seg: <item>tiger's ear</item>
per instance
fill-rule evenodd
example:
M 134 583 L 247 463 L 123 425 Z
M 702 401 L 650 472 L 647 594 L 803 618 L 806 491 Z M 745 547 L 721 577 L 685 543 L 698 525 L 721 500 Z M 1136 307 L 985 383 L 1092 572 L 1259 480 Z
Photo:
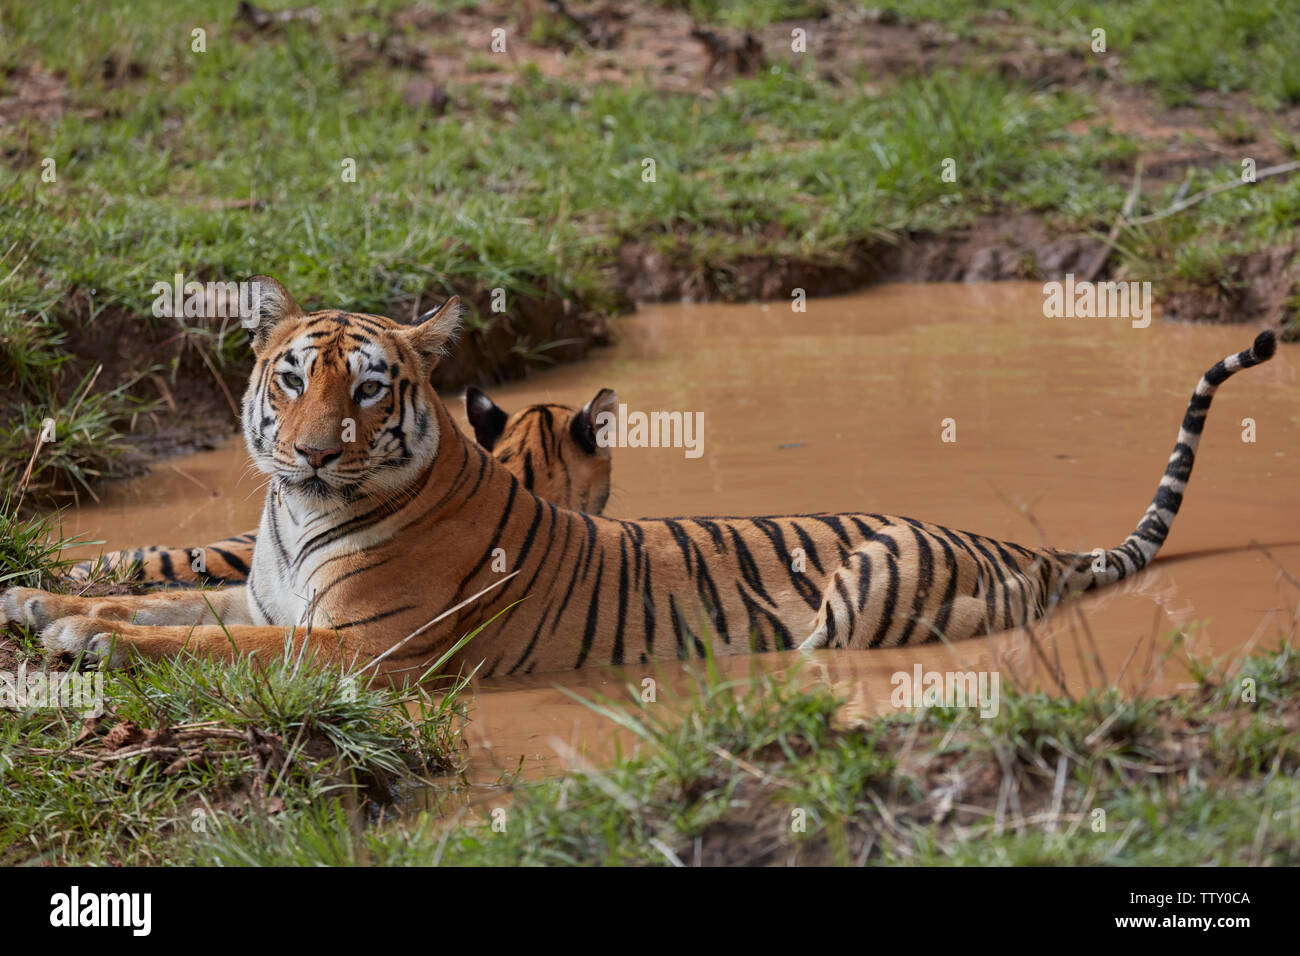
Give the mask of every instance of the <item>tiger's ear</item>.
M 419 316 L 411 327 L 403 331 L 406 340 L 425 360 L 427 368 L 431 370 L 436 366 L 438 360 L 445 352 L 445 346 L 460 329 L 460 305 L 459 298 L 453 295 L 437 307 Z
M 598 417 L 603 413 L 617 414 L 617 397 L 615 391 L 608 389 L 601 389 L 594 398 L 575 415 L 570 424 L 571 436 L 581 449 L 590 454 L 609 454 L 608 448 L 598 446 L 596 438 L 598 431 L 603 423 Z
M 466 389 L 465 400 L 467 417 L 474 430 L 476 439 L 483 448 L 490 452 L 503 432 L 508 418 L 507 413 L 499 407 L 483 392 L 475 387 L 471 386 Z
M 303 317 L 304 313 L 299 305 L 280 282 L 270 276 L 258 275 L 248 279 L 246 285 L 250 293 L 247 300 L 241 299 L 241 324 L 249 329 L 254 353 L 260 356 L 276 327 L 285 321 Z

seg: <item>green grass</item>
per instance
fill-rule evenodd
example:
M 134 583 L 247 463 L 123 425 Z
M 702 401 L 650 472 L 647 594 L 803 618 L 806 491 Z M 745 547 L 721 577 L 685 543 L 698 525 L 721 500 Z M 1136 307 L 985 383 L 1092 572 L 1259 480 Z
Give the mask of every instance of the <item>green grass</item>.
M 0 864 L 155 864 L 173 861 L 199 833 L 242 827 L 265 813 L 302 812 L 338 801 L 360 814 L 379 812 L 396 798 L 399 786 L 410 786 L 453 767 L 462 705 L 457 681 L 445 681 L 436 700 L 427 692 L 396 692 L 303 659 L 285 659 L 260 668 L 246 661 L 233 665 L 186 658 L 109 674 L 104 683 L 105 718 L 85 725 L 76 712 L 33 708 L 0 716 Z M 109 747 L 107 734 L 127 729 L 129 722 L 142 729 L 130 746 Z
M 204 761 L 165 774 L 166 760 L 139 757 L 94 769 L 95 741 L 74 743 L 81 727 L 39 711 L 0 720 L 0 858 L 7 862 L 243 865 L 639 865 L 787 863 L 970 865 L 1295 865 L 1300 835 L 1300 738 L 1294 728 L 1300 657 L 1286 647 L 1249 658 L 1235 675 L 1203 674 L 1200 692 L 1170 699 L 1128 699 L 1103 688 L 1073 701 L 1004 688 L 999 716 L 983 721 L 969 711 L 937 709 L 842 726 L 839 699 L 821 683 L 762 675 L 730 682 L 702 673 L 688 708 L 597 700 L 590 704 L 633 734 L 634 748 L 611 763 L 539 782 L 515 782 L 477 792 L 449 775 L 464 701 L 421 702 L 423 721 L 410 720 L 407 701 L 309 667 L 279 666 L 269 671 L 184 660 L 110 676 L 106 695 L 117 721 L 174 730 L 216 726 L 227 735 L 207 743 Z M 241 738 L 250 732 L 282 743 L 283 762 L 262 767 Z M 1241 700 L 1245 677 L 1256 680 L 1257 701 Z
M 1008 20 L 1041 29 L 1061 46 L 1099 61 L 1108 55 L 1122 58 L 1124 74 L 1129 80 L 1151 84 L 1172 105 L 1190 103 L 1199 91 L 1247 92 L 1269 109 L 1300 102 L 1300 33 L 1295 29 L 1300 7 L 1294 0 L 1181 0 L 1177 4 L 1161 0 L 1024 0 L 955 6 L 938 0 L 883 0 L 869 5 L 910 21 L 932 20 L 961 35 L 977 37 L 985 32 L 996 35 Z M 1092 53 L 1092 30 L 1106 30 L 1106 53 Z
M 308 305 L 340 305 L 399 316 L 452 290 L 473 295 L 502 287 L 513 304 L 547 295 L 599 313 L 625 303 L 611 267 L 621 242 L 635 238 L 670 250 L 709 277 L 722 295 L 743 294 L 729 276 L 745 256 L 836 263 L 891 234 L 958 227 L 993 209 L 1034 210 L 1068 231 L 1104 231 L 1122 202 L 1135 141 L 1096 124 L 1081 136 L 1066 127 L 1094 116 L 1095 103 L 1065 90 L 1033 90 L 972 67 L 920 77 L 858 73 L 827 82 L 805 61 L 725 84 L 709 97 L 663 93 L 642 82 L 580 86 L 527 71 L 503 91 L 470 83 L 452 86 L 453 111 L 441 119 L 402 103 L 408 72 L 384 62 L 353 68 L 407 3 L 385 0 L 361 12 L 334 0 L 321 4 L 322 26 L 295 24 L 262 35 L 231 23 L 228 3 L 156 0 L 81 8 L 0 0 L 0 96 L 35 62 L 67 86 L 67 104 L 59 119 L 28 117 L 5 129 L 9 146 L 0 152 L 0 421 L 0 478 L 23 469 L 41 421 L 53 416 L 68 438 L 39 462 L 34 493 L 77 491 L 115 468 L 115 440 L 141 408 L 130 378 L 154 370 L 176 381 L 180 366 L 120 370 L 81 405 L 79 421 L 66 421 L 89 362 L 71 358 L 83 333 L 122 313 L 138 318 L 140 340 L 182 339 L 234 376 L 249 362 L 241 330 L 218 321 L 153 318 L 151 286 L 179 272 L 198 282 L 274 273 Z M 1270 104 L 1294 101 L 1296 31 L 1281 28 L 1292 6 L 1196 1 L 1193 11 L 1154 4 L 1059 4 L 1035 0 L 1010 14 L 1058 45 L 1099 21 L 1132 77 L 1170 92 L 1250 88 Z M 1276 182 L 1218 197 L 1196 212 L 1124 237 L 1119 259 L 1149 277 L 1200 282 L 1227 255 L 1293 238 L 1300 186 Z M 847 4 L 674 1 L 701 21 L 756 28 L 781 16 L 811 17 Z M 908 19 L 938 18 L 959 31 L 995 30 L 984 9 L 899 0 L 883 8 Z M 555 342 L 527 340 L 517 350 L 533 363 L 547 362 Z M 471 327 L 486 330 L 502 318 L 487 311 L 470 317 Z M 206 52 L 191 51 L 191 29 L 206 29 Z M 941 181 L 944 159 L 956 160 L 957 183 Z M 128 65 L 139 74 L 119 82 L 104 77 Z M 646 158 L 656 161 L 656 182 L 641 180 Z M 55 161 L 56 182 L 41 181 L 46 158 Z M 343 161 L 356 161 L 356 182 L 342 178 Z
M 853 5 L 832 2 L 828 0 L 656 0 L 661 7 L 686 11 L 696 23 L 719 24 L 739 30 L 754 30 L 775 22 L 790 20 L 818 19 L 834 10 Z
M 227 664 L 188 655 L 114 671 L 80 671 L 79 679 L 100 682 L 92 700 L 66 701 L 59 707 L 13 699 L 30 678 L 65 680 L 70 674 L 45 659 L 36 635 L 15 624 L 0 633 L 0 865 L 69 864 L 155 864 L 174 861 L 196 832 L 253 825 L 260 814 L 304 811 L 339 801 L 355 814 L 382 814 L 408 791 L 458 768 L 466 680 L 441 672 L 447 658 L 479 632 L 472 632 L 429 669 L 421 685 L 400 689 L 374 682 L 366 667 L 353 671 L 319 661 L 308 648 L 264 663 L 248 658 Z M 0 591 L 13 586 L 67 588 L 57 573 L 72 563 L 59 555 L 72 541 L 63 536 L 57 515 L 21 517 L 16 499 L 8 494 L 0 504 Z M 117 593 L 125 586 L 106 575 L 77 586 L 80 593 Z
M 62 536 L 57 514 L 33 515 L 19 515 L 19 504 L 15 492 L 10 489 L 0 503 L 0 589 L 11 587 L 42 587 L 51 583 L 51 574 L 75 562 L 60 557 L 61 550 L 75 542 Z
M 853 90 L 835 93 L 804 74 L 788 72 L 736 83 L 707 105 L 640 87 L 580 89 L 540 79 L 512 90 L 507 128 L 482 94 L 471 94 L 472 115 L 432 125 L 401 103 L 400 90 L 379 75 L 346 85 L 313 37 L 292 35 L 284 42 L 179 59 L 175 80 L 141 95 L 122 96 L 113 123 L 65 120 L 43 146 L 52 156 L 68 156 L 59 183 L 42 185 L 15 169 L 4 225 L 30 269 L 71 289 L 96 289 L 96 307 L 148 311 L 150 285 L 178 270 L 201 280 L 270 269 L 312 302 L 349 302 L 359 309 L 389 309 L 435 286 L 480 285 L 528 295 L 542 278 L 569 295 L 601 298 L 601 270 L 613 236 L 685 229 L 720 232 L 739 248 L 834 252 L 886 229 L 937 227 L 968 219 L 1023 178 L 1059 183 L 1057 195 L 1102 189 L 1090 151 L 1074 152 L 1059 127 L 1085 114 L 1080 104 L 1011 89 L 992 76 L 969 74 L 902 83 L 887 100 Z M 237 128 L 240 154 L 200 163 L 197 159 Z M 310 93 L 276 82 L 285 70 L 306 68 L 318 81 Z M 199 208 L 206 199 L 255 199 L 264 204 L 253 210 Z M 950 155 L 958 161 L 959 183 L 941 183 L 940 162 Z M 356 159 L 358 182 L 340 180 L 340 162 Z M 656 160 L 657 183 L 641 182 L 645 158 Z M 1035 155 L 1043 143 L 1056 143 L 1062 150 Z M 171 115 L 185 116 L 182 129 L 168 127 Z
M 93 493 L 92 484 L 101 478 L 122 475 L 119 463 L 127 448 L 122 439 L 132 412 L 149 406 L 127 394 L 130 382 L 105 391 L 92 391 L 94 370 L 88 371 L 78 382 L 70 402 L 61 402 L 50 393 L 38 391 L 36 397 L 23 397 L 6 409 L 11 418 L 0 426 L 0 482 L 15 488 L 31 463 L 27 486 L 37 495 L 72 497 Z M 31 455 L 40 437 L 41 449 L 33 460 Z
M 607 766 L 570 772 L 561 779 L 515 785 L 509 793 L 455 814 L 411 813 L 360 831 L 338 804 L 261 818 L 253 826 L 204 835 L 186 853 L 185 860 L 230 865 L 658 865 L 787 863 L 973 865 L 1187 865 L 1296 864 L 1300 763 L 1293 700 L 1300 683 L 1297 655 L 1288 647 L 1252 658 L 1232 680 L 1206 677 L 1199 694 L 1170 699 L 1127 699 L 1101 689 L 1074 701 L 1012 690 L 1003 694 L 999 716 L 981 721 L 967 711 L 937 710 L 876 720 L 848 730 L 836 725 L 841 701 L 821 686 L 759 676 L 732 684 L 701 676 L 697 698 L 685 714 L 669 714 L 659 705 L 593 704 L 633 732 L 638 748 Z M 1238 681 L 1249 673 L 1261 682 L 1258 703 L 1241 702 Z M 1060 797 L 1053 795 L 1062 762 Z

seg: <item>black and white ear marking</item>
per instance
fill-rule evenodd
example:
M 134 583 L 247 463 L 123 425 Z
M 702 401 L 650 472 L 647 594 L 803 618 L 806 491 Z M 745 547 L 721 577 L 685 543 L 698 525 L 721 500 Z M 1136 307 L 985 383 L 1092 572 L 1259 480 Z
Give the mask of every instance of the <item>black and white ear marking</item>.
M 503 432 L 508 419 L 507 413 L 499 407 L 483 392 L 474 386 L 469 386 L 465 394 L 465 401 L 467 416 L 479 444 L 490 453 Z
M 594 398 L 585 405 L 571 420 L 570 433 L 576 444 L 588 454 L 598 454 L 596 434 L 600 425 L 599 416 L 606 412 L 616 415 L 617 405 L 617 397 L 615 391 L 608 389 L 601 389 Z M 607 455 L 609 449 L 601 449 Z
M 438 359 L 444 352 L 444 347 L 459 330 L 461 313 L 459 297 L 453 295 L 439 306 L 424 313 L 404 333 L 409 343 L 426 361 L 430 369 L 436 365 Z
M 254 351 L 259 354 L 269 340 L 275 328 L 284 321 L 302 317 L 302 309 L 279 281 L 267 275 L 256 275 L 247 280 L 246 285 L 250 293 L 246 298 L 241 295 L 241 324 L 249 330 Z
M 445 300 L 444 302 L 422 313 L 413 320 L 410 324 L 412 326 L 417 326 L 421 325 L 437 316 L 449 303 L 450 300 Z

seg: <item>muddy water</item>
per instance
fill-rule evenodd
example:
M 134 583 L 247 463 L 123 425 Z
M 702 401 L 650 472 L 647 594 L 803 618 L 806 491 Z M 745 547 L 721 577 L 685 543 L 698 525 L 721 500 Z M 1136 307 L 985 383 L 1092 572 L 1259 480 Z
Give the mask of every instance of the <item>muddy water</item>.
M 607 512 L 615 516 L 870 511 L 907 515 L 1015 541 L 1084 550 L 1115 545 L 1132 529 L 1155 489 L 1193 386 L 1213 361 L 1250 343 L 1253 329 L 1165 325 L 1136 330 L 1124 320 L 1043 318 L 1040 285 L 887 286 L 861 295 L 810 302 L 805 314 L 783 306 L 651 306 L 619 322 L 620 344 L 590 361 L 492 391 L 506 409 L 537 401 L 584 402 L 603 386 L 613 387 L 630 409 L 704 412 L 703 455 L 689 459 L 683 449 L 621 448 L 614 452 L 614 490 Z M 1072 693 L 1099 679 L 1078 653 L 1094 640 L 1105 675 L 1132 689 L 1169 690 L 1186 680 L 1185 657 L 1230 656 L 1255 643 L 1270 646 L 1291 627 L 1298 591 L 1279 576 L 1278 565 L 1300 579 L 1300 348 L 1284 345 L 1273 362 L 1232 379 L 1217 397 L 1183 509 L 1159 562 L 1136 579 L 1085 600 L 1048 626 L 1043 639 Z M 690 693 L 691 682 L 675 664 L 656 672 L 611 670 L 480 682 L 469 736 L 479 779 L 523 765 L 530 774 L 582 757 L 601 760 L 624 735 L 554 686 L 559 683 L 583 696 L 628 697 L 627 683 L 654 676 L 658 701 L 668 704 Z M 68 527 L 117 547 L 142 543 L 199 544 L 255 525 L 261 504 L 260 479 L 248 473 L 241 445 L 160 465 L 151 478 L 110 490 L 103 504 L 74 513 Z M 1025 635 L 1003 635 L 954 646 L 816 654 L 801 670 L 803 677 L 831 681 L 850 701 L 848 716 L 889 709 L 892 675 L 920 663 L 926 671 L 980 670 L 1056 687 Z M 1162 663 L 1177 628 L 1187 632 L 1185 647 Z M 765 655 L 764 668 L 787 668 L 794 655 Z M 956 442 L 941 441 L 945 418 L 954 421 Z M 1256 442 L 1241 440 L 1246 418 L 1254 420 Z M 729 672 L 743 675 L 752 662 L 731 659 Z

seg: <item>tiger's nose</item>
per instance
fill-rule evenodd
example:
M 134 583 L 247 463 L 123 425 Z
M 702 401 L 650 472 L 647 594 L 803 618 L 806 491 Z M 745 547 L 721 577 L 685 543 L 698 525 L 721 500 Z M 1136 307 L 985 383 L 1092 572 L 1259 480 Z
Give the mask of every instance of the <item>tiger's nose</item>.
M 341 449 L 337 448 L 324 449 L 300 445 L 295 445 L 295 450 L 308 461 L 313 468 L 319 468 L 341 457 Z

